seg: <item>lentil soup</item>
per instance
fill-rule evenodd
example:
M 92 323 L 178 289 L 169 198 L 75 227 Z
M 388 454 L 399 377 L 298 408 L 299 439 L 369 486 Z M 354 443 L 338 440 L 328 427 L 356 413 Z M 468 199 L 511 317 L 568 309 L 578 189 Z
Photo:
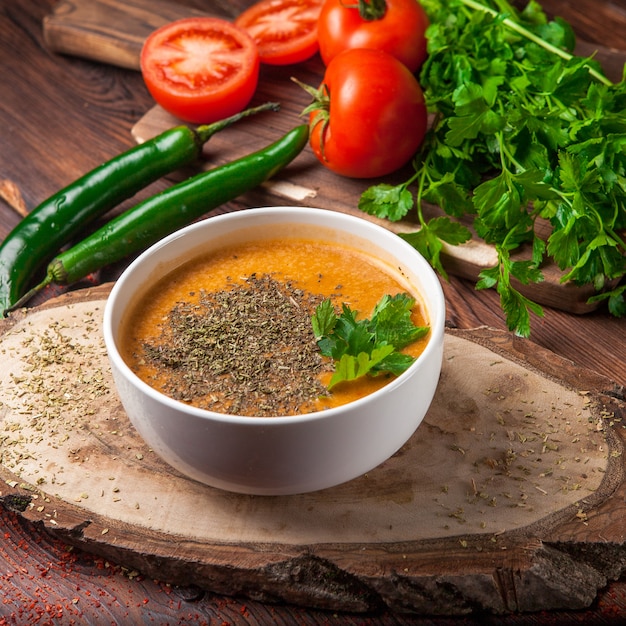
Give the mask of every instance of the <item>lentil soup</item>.
M 398 271 L 380 261 L 346 245 L 314 239 L 283 238 L 240 243 L 194 258 L 161 278 L 135 305 L 123 325 L 120 344 L 123 358 L 132 370 L 145 382 L 166 395 L 201 408 L 223 413 L 268 417 L 308 413 L 345 404 L 376 391 L 393 379 L 391 375 L 369 376 L 334 387 L 331 394 L 326 388 L 332 374 L 332 363 L 318 352 L 310 320 L 315 308 L 323 299 L 330 298 L 337 309 L 345 302 L 362 317 L 368 317 L 381 297 L 406 292 L 416 300 L 411 317 L 417 326 L 429 325 L 419 296 Z M 422 352 L 428 340 L 428 335 L 402 350 L 415 358 Z

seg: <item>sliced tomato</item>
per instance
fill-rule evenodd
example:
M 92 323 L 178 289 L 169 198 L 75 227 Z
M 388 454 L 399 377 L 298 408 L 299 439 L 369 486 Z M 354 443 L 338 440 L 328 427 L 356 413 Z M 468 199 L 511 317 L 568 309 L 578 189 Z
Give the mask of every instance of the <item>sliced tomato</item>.
M 261 62 L 273 65 L 287 65 L 301 62 L 313 56 L 319 49 L 317 34 L 317 23 L 323 0 L 262 0 L 246 10 L 235 20 L 235 24 L 249 33 L 258 47 Z
M 260 62 L 256 45 L 250 36 L 243 30 L 229 22 L 217 18 L 200 17 L 181 19 L 163 26 L 152 33 L 145 42 L 141 54 L 141 69 L 146 86 L 156 102 L 169 112 L 182 120 L 194 123 L 210 123 L 234 114 L 244 109 L 251 99 L 257 87 Z

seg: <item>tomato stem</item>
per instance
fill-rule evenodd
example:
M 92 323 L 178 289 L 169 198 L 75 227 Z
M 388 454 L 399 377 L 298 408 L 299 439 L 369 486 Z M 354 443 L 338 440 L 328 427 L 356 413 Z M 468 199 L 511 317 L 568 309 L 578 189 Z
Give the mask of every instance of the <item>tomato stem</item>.
M 361 18 L 366 21 L 371 21 L 381 19 L 385 16 L 387 8 L 386 0 L 358 0 L 358 4 L 344 3 L 343 6 L 348 9 L 358 9 Z
M 325 132 L 330 120 L 330 94 L 327 85 L 323 84 L 317 89 L 300 81 L 293 76 L 291 80 L 303 88 L 314 100 L 302 111 L 301 115 L 306 115 L 312 112 L 317 112 L 308 125 L 311 134 L 317 124 L 322 123 L 322 129 L 320 135 L 320 151 L 325 161 L 325 144 L 324 140 Z

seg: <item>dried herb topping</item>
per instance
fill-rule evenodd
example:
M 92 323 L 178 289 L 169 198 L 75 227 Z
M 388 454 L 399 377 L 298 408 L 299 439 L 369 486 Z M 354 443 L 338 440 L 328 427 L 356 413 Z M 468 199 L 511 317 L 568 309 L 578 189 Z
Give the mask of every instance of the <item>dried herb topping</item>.
M 311 324 L 311 315 L 323 298 L 297 288 L 290 282 L 281 282 L 266 274 L 260 275 L 252 274 L 239 283 L 233 283 L 226 289 L 215 292 L 200 291 L 197 300 L 192 293 L 191 302 L 180 302 L 168 314 L 162 326 L 162 338 L 143 345 L 145 361 L 167 370 L 167 382 L 155 384 L 162 392 L 178 400 L 218 412 L 260 417 L 305 413 L 315 410 L 314 400 L 329 393 L 319 379 L 320 373 L 332 365 L 319 353 Z

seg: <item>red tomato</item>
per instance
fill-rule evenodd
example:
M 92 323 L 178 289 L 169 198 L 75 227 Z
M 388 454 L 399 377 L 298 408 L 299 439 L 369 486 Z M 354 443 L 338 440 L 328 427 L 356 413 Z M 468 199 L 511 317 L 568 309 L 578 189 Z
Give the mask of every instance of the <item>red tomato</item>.
M 311 146 L 318 159 L 330 169 L 341 175 L 358 178 L 379 177 L 395 171 L 411 159 L 423 141 L 427 126 L 427 113 L 422 90 L 414 75 L 396 58 L 383 51 L 368 49 L 353 49 L 342 52 L 333 59 L 327 68 L 319 92 L 326 101 L 310 106 Z
M 257 87 L 260 61 L 255 43 L 247 33 L 229 22 L 215 18 L 186 18 L 168 24 L 156 30 L 147 38 L 141 53 L 141 69 L 146 86 L 157 103 L 176 117 L 192 123 L 210 123 L 232 115 L 244 109 L 251 99 Z
M 257 45 L 262 63 L 274 65 L 284 65 L 297 63 L 312 57 L 319 49 L 317 37 L 317 23 L 323 0 L 262 0 L 245 11 L 235 20 L 235 24 L 249 33 Z
M 344 0 L 326 0 L 321 11 L 318 24 L 318 35 L 321 57 L 326 65 L 341 51 L 351 48 L 372 48 L 386 51 L 400 60 L 413 72 L 417 71 L 426 57 L 426 43 L 425 32 L 428 25 L 428 19 L 424 10 L 417 0 L 386 0 L 386 9 L 382 18 L 369 20 L 361 17 L 360 6 L 370 7 L 379 4 L 381 0 L 359 0 L 358 4 Z

